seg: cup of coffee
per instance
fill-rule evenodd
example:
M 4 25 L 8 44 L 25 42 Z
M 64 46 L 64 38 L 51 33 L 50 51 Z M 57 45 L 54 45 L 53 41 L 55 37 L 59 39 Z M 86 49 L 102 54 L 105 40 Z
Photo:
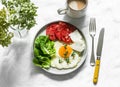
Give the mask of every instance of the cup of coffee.
M 74 18 L 79 18 L 85 15 L 86 10 L 88 2 L 87 0 L 67 0 L 66 5 L 67 7 L 64 9 L 58 9 L 58 14 L 62 15 L 66 14 L 71 17 Z

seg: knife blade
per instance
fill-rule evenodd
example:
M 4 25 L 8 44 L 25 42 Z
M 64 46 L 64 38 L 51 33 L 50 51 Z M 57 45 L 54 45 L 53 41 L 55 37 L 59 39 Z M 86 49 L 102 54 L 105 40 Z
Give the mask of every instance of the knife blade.
M 100 32 L 98 43 L 97 50 L 97 58 L 100 58 L 101 56 L 102 49 L 103 45 L 104 33 L 104 28 L 102 28 Z
M 102 28 L 100 32 L 98 41 L 97 50 L 97 56 L 95 68 L 93 80 L 93 82 L 95 85 L 98 81 L 99 72 L 100 66 L 100 62 L 102 50 L 103 46 L 104 32 L 104 28 Z

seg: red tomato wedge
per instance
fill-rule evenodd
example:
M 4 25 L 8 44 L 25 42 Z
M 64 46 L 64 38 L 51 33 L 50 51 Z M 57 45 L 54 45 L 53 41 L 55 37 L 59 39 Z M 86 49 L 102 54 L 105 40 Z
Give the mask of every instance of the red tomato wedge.
M 69 35 L 69 34 L 75 30 L 76 28 L 74 26 L 64 22 L 54 22 L 56 23 L 49 24 L 46 28 L 46 35 L 48 35 L 50 40 L 54 40 L 52 41 L 58 40 L 68 44 L 72 43 L 72 41 Z

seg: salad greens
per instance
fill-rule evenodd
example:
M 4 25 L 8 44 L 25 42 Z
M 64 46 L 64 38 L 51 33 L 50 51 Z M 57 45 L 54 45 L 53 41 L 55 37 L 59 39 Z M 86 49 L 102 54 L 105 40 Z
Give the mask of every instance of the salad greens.
M 34 54 L 35 58 L 33 59 L 33 63 L 37 66 L 47 69 L 49 69 L 51 64 L 51 60 L 55 55 L 56 52 L 54 46 L 54 42 L 49 40 L 49 37 L 47 36 L 39 36 L 35 39 L 34 50 Z
M 8 29 L 10 24 L 6 21 L 6 13 L 5 8 L 4 8 L 0 10 L 0 46 L 1 44 L 4 48 L 4 46 L 9 46 L 7 45 L 11 43 L 11 38 L 13 37 L 13 33 L 11 31 L 10 33 Z

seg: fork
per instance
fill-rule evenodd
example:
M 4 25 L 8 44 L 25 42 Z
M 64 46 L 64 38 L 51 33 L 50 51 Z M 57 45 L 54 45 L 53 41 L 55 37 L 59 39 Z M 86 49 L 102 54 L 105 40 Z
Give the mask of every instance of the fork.
M 92 39 L 92 49 L 90 61 L 90 65 L 93 66 L 95 65 L 95 61 L 94 48 L 94 39 L 96 32 L 96 22 L 95 18 L 90 18 L 89 31 L 89 33 Z

